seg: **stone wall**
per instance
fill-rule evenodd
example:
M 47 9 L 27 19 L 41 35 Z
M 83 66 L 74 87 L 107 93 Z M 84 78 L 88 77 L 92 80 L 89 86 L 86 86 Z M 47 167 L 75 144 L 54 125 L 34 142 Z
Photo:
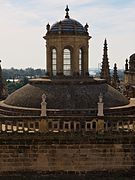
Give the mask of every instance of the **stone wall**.
M 82 177 L 88 177 L 96 173 L 104 175 L 104 173 L 111 173 L 115 175 L 128 172 L 129 174 L 134 173 L 135 159 L 135 116 L 130 117 L 126 116 L 122 117 L 114 116 L 116 117 L 85 117 L 85 119 L 76 116 L 70 117 L 55 117 L 49 118 L 40 116 L 38 117 L 0 117 L 0 179 L 7 176 L 7 178 L 12 175 L 14 180 L 17 175 L 20 174 L 20 179 L 22 176 L 33 177 L 30 179 L 34 179 L 35 175 L 44 176 L 50 178 L 50 174 L 55 179 L 56 175 L 58 180 L 62 176 L 64 180 L 69 179 L 78 179 L 78 175 Z M 113 175 L 113 179 L 115 179 Z
M 135 147 L 133 141 L 131 144 L 131 140 L 129 136 L 122 137 L 125 139 L 119 139 L 119 143 L 116 138 L 114 143 L 108 140 L 102 139 L 102 141 L 94 141 L 95 138 L 87 140 L 82 138 L 78 141 L 79 137 L 78 138 L 76 134 L 76 140 L 74 135 L 74 141 L 71 141 L 72 137 L 66 141 L 66 137 L 62 141 L 60 136 L 58 139 L 56 134 L 53 139 L 49 138 L 50 137 L 46 138 L 47 135 L 34 135 L 28 134 L 30 135 L 12 135 L 4 136 L 4 135 L 0 137 L 0 174 L 4 173 L 19 172 L 35 172 L 43 174 L 52 174 L 56 172 L 74 173 L 83 173 L 99 171 L 102 172 L 106 171 L 111 172 L 130 170 L 134 168 L 135 164 Z M 125 142 L 122 140 L 127 139 Z M 77 141 L 76 145 L 74 142 Z

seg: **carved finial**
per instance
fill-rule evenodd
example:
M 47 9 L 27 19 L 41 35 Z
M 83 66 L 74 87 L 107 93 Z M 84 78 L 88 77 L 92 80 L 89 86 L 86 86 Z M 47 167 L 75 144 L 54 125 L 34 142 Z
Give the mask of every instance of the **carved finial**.
M 100 93 L 99 98 L 99 102 L 102 103 L 103 101 L 103 97 L 102 93 Z
M 125 70 L 126 71 L 128 71 L 128 59 L 126 59 Z
M 50 30 L 50 27 L 49 22 L 46 26 L 47 32 L 51 31 Z
M 64 17 L 69 19 L 69 9 L 67 4 L 65 11 L 66 11 L 66 16 Z
M 86 23 L 85 27 L 84 27 L 86 31 L 87 32 L 88 32 L 88 28 L 89 28 L 88 24 Z

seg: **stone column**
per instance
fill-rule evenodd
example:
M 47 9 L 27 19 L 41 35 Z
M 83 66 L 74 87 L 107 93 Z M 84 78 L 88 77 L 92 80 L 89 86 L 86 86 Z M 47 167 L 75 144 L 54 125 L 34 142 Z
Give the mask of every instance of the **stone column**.
M 75 44 L 75 46 L 72 53 L 72 73 L 73 75 L 77 75 L 79 72 L 79 50 L 77 46 Z
M 58 42 L 57 47 L 57 61 L 56 59 L 57 63 L 56 61 L 57 65 L 56 63 L 57 68 L 56 66 L 57 71 L 57 75 L 62 75 L 63 73 L 63 50 L 61 44 L 61 38 Z
M 88 72 L 88 46 L 85 46 L 85 48 L 83 48 L 83 74 L 85 77 Z
M 41 116 L 47 116 L 46 109 L 46 107 L 47 103 L 45 102 L 46 98 L 46 95 L 44 93 L 42 96 L 41 109 Z
M 46 50 L 46 60 L 47 72 L 50 77 L 52 74 L 52 63 L 51 50 L 49 44 L 48 46 L 48 42 L 47 41 Z

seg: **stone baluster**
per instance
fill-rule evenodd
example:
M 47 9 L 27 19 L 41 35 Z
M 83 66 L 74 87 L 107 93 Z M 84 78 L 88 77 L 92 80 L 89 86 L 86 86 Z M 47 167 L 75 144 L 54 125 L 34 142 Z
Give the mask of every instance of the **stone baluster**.
M 7 132 L 7 126 L 8 126 L 6 121 L 5 124 L 5 132 Z
M 17 122 L 16 125 L 16 130 L 18 133 L 19 129 L 19 122 Z
M 13 133 L 13 125 L 12 121 L 10 125 L 11 126 L 11 130 Z

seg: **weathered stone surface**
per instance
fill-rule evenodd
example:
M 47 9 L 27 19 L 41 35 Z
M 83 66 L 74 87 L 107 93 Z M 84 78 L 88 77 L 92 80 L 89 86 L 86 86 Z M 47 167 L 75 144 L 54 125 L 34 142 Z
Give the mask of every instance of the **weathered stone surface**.
M 4 138 L 6 144 L 0 143 L 0 151 L 1 149 L 0 158 L 0 174 L 8 172 L 12 173 L 13 172 L 38 172 L 36 173 L 43 172 L 40 174 L 45 174 L 49 172 L 53 174 L 54 172 L 58 173 L 59 172 L 76 172 L 80 173 L 84 172 L 86 173 L 93 172 L 97 171 L 102 172 L 106 171 L 109 172 L 125 171 L 125 169 L 130 171 L 134 168 L 135 160 L 135 154 L 134 143 L 130 143 L 130 141 L 126 143 L 108 143 L 110 142 L 105 143 L 105 138 L 103 143 L 95 143 L 84 141 L 84 143 L 74 144 L 46 144 L 46 140 L 42 136 L 42 138 L 35 142 L 35 138 L 32 136 L 27 137 L 27 141 L 20 136 L 19 138 L 15 137 L 12 137 L 12 141 L 13 139 L 15 143 L 9 144 L 9 137 Z M 29 144 L 27 142 L 29 138 Z

